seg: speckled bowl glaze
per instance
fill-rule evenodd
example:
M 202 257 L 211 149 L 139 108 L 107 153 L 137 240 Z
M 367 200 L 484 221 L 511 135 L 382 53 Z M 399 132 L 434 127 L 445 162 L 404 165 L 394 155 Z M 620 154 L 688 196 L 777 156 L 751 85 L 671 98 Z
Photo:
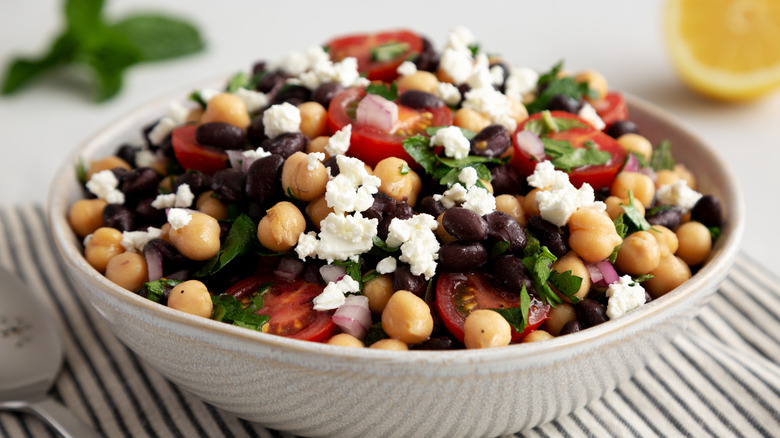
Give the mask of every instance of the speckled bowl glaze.
M 715 152 L 666 113 L 639 99 L 628 97 L 632 119 L 655 145 L 664 138 L 672 141 L 674 156 L 697 174 L 701 192 L 718 196 L 726 209 L 727 222 L 707 264 L 692 279 L 670 293 L 618 319 L 584 331 L 546 341 L 484 350 L 400 352 L 336 347 L 255 332 L 187 314 L 153 303 L 111 283 L 85 261 L 79 240 L 70 229 L 66 217 L 69 206 L 81 195 L 75 173 L 77 159 L 107 156 L 123 141 L 140 142 L 140 129 L 162 115 L 170 100 L 187 94 L 183 92 L 148 104 L 103 130 L 77 149 L 54 178 L 49 196 L 48 213 L 56 244 L 80 293 L 108 323 L 115 336 L 171 381 L 215 406 L 271 428 L 306 436 L 457 437 L 494 436 L 523 430 L 558 418 L 600 397 L 640 369 L 687 326 L 705 299 L 715 292 L 733 262 L 744 227 L 744 205 L 734 174 Z

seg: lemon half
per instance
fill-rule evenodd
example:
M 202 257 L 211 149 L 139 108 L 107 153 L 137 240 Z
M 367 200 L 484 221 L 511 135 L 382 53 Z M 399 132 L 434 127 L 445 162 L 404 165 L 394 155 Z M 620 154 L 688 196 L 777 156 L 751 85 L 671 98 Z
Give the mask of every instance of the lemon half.
M 722 100 L 749 100 L 766 94 L 780 85 L 780 0 L 668 0 L 665 20 L 667 37 L 673 65 L 684 82 L 697 91 L 705 95 Z

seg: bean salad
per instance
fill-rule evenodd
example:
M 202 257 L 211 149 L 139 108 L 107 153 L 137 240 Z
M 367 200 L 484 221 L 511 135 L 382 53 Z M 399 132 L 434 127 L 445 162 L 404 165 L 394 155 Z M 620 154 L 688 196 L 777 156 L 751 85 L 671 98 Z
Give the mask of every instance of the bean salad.
M 78 174 L 86 195 L 69 208 L 69 222 L 83 242 L 86 261 L 117 285 L 172 309 L 266 333 L 334 345 L 398 350 L 496 347 L 561 337 L 622 316 L 684 283 L 707 261 L 725 219 L 718 197 L 697 192 L 696 176 L 674 158 L 670 141 L 652 144 L 632 121 L 624 98 L 597 71 L 568 72 L 561 62 L 541 73 L 484 51 L 467 27 L 455 27 L 440 50 L 416 31 L 400 30 L 342 36 L 274 61 L 262 61 L 230 78 L 222 89 L 196 89 L 143 129 L 143 143 L 117 145 L 114 155 L 79 163 Z

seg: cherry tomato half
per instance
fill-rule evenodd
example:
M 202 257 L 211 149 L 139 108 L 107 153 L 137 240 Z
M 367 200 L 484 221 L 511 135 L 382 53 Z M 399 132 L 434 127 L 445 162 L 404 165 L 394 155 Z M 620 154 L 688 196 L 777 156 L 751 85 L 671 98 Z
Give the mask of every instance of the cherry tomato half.
M 423 47 L 422 38 L 416 33 L 401 30 L 384 32 L 376 34 L 364 34 L 348 35 L 332 40 L 326 44 L 331 60 L 338 62 L 347 57 L 353 57 L 357 59 L 359 72 L 364 73 L 369 80 L 378 80 L 390 82 L 398 78 L 397 68 L 403 61 L 414 57 L 421 52 Z
M 269 290 L 262 296 L 264 306 L 255 313 L 269 316 L 268 333 L 274 334 L 296 339 L 318 342 L 324 342 L 337 332 L 338 328 L 332 320 L 333 311 L 317 311 L 313 309 L 313 299 L 323 291 L 324 287 L 319 284 L 307 283 L 301 279 L 290 282 L 279 279 L 272 275 L 258 275 L 243 279 L 229 288 L 226 293 L 233 295 L 239 300 L 250 297 L 262 283 L 273 282 Z
M 189 170 L 196 170 L 210 175 L 226 167 L 227 159 L 226 153 L 220 150 L 198 144 L 195 134 L 197 127 L 195 124 L 187 124 L 174 129 L 172 133 L 172 145 L 176 159 L 183 168 Z
M 629 114 L 627 105 L 621 93 L 614 91 L 610 91 L 605 97 L 604 99 L 592 103 L 593 106 L 597 113 L 608 128 L 616 121 L 629 119 Z
M 572 128 L 564 131 L 547 133 L 544 137 L 556 140 L 567 140 L 576 148 L 586 147 L 585 142 L 592 141 L 599 150 L 610 152 L 612 157 L 607 163 L 600 165 L 588 165 L 575 168 L 569 172 L 570 182 L 576 187 L 580 187 L 584 183 L 588 183 L 596 190 L 610 186 L 619 171 L 624 163 L 626 156 L 626 151 L 613 138 L 594 128 L 585 120 L 571 113 L 560 111 L 552 111 L 551 115 L 555 118 L 566 118 L 579 120 L 584 127 Z M 519 147 L 513 135 L 514 154 L 510 163 L 524 175 L 529 175 L 533 173 L 537 162 L 523 149 Z M 528 121 L 540 119 L 543 113 L 538 113 L 531 116 L 517 127 L 515 134 L 523 130 Z
M 489 282 L 487 278 L 478 273 L 445 273 L 440 276 L 437 283 L 436 296 L 436 308 L 445 326 L 450 333 L 462 343 L 464 339 L 464 327 L 466 316 L 472 311 L 478 309 L 494 309 L 518 307 L 520 303 L 519 295 L 511 293 L 496 286 Z M 512 342 L 519 342 L 529 333 L 537 329 L 547 317 L 550 307 L 532 296 L 530 305 L 527 325 L 522 333 L 512 331 Z
M 424 134 L 427 127 L 448 126 L 452 124 L 452 115 L 450 109 L 446 106 L 419 110 L 404 106 L 399 104 L 399 122 L 393 133 L 383 132 L 372 126 L 355 126 L 355 111 L 359 102 L 366 94 L 364 90 L 357 88 L 351 88 L 343 91 L 334 97 L 330 104 L 328 114 L 328 126 L 332 134 L 349 124 L 353 124 L 350 142 L 350 147 L 347 154 L 361 160 L 372 167 L 385 158 L 392 156 L 404 159 L 411 165 L 415 165 L 415 161 L 404 151 L 402 143 L 407 137 L 419 134 Z

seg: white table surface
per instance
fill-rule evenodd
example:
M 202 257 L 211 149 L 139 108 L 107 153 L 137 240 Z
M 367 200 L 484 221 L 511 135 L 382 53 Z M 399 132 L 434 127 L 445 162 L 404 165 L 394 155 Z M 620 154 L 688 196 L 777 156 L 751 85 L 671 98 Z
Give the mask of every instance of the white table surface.
M 605 74 L 611 88 L 622 90 L 648 100 L 673 113 L 727 159 L 738 176 L 746 199 L 747 221 L 743 250 L 780 276 L 780 258 L 775 256 L 780 238 L 773 225 L 780 214 L 780 203 L 775 198 L 779 180 L 780 144 L 777 128 L 780 118 L 780 93 L 749 104 L 724 104 L 701 98 L 684 87 L 674 75 L 665 49 L 662 1 L 629 2 L 618 0 L 510 2 L 484 1 L 458 4 L 433 1 L 355 2 L 332 0 L 327 2 L 207 0 L 107 0 L 105 15 L 113 18 L 132 11 L 154 9 L 182 14 L 199 24 L 209 48 L 203 53 L 182 59 L 133 67 L 126 74 L 122 93 L 108 103 L 96 104 L 86 98 L 87 82 L 76 72 L 53 74 L 37 82 L 35 86 L 9 97 L 0 97 L 0 204 L 44 203 L 51 177 L 68 153 L 88 136 L 134 108 L 162 94 L 208 79 L 247 69 L 258 59 L 277 59 L 290 50 L 302 51 L 337 34 L 354 31 L 406 27 L 424 32 L 440 49 L 449 29 L 460 23 L 471 29 L 485 50 L 538 70 L 546 70 L 562 58 L 570 71 L 592 68 Z M 0 64 L 4 68 L 16 54 L 36 55 L 42 53 L 61 26 L 61 2 L 55 0 L 7 1 L 0 16 Z

